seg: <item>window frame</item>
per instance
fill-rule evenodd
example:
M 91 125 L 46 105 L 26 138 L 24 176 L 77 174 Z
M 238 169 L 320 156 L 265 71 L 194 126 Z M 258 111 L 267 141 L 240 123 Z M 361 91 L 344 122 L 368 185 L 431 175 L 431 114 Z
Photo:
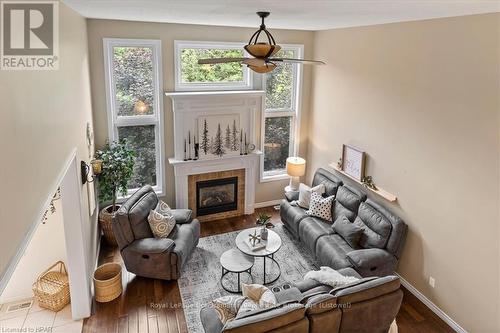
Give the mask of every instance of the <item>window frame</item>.
M 285 170 L 264 171 L 265 149 L 265 123 L 267 118 L 282 117 L 291 117 L 290 132 L 289 156 L 297 156 L 299 149 L 299 142 L 301 113 L 302 91 L 303 64 L 296 64 L 294 67 L 294 85 L 292 100 L 292 105 L 290 109 L 282 108 L 266 109 L 266 97 L 263 96 L 261 118 L 261 129 L 260 148 L 262 152 L 260 163 L 260 182 L 267 182 L 288 179 L 289 177 Z M 302 59 L 304 52 L 304 45 L 300 44 L 281 44 L 282 49 L 287 50 L 293 50 L 296 58 Z M 262 90 L 266 91 L 266 75 L 262 75 Z
M 155 125 L 155 146 L 156 168 L 156 185 L 152 187 L 159 196 L 165 196 L 165 163 L 164 159 L 165 153 L 163 102 L 162 94 L 163 90 L 162 57 L 161 40 L 143 39 L 103 38 L 104 69 L 105 75 L 105 85 L 107 106 L 108 136 L 110 142 L 119 140 L 118 131 L 118 127 L 137 126 L 142 126 Z M 155 112 L 151 115 L 129 116 L 118 116 L 116 108 L 116 97 L 115 82 L 113 74 L 113 59 L 115 47 L 143 47 L 152 49 L 153 57 L 153 86 L 155 86 L 153 108 Z M 128 189 L 126 196 L 119 199 L 126 198 L 135 192 L 137 188 L 133 189 Z
M 253 74 L 247 66 L 242 66 L 243 72 L 243 83 L 237 82 L 224 82 L 218 83 L 214 82 L 210 83 L 182 83 L 181 66 L 181 50 L 187 48 L 197 48 L 201 49 L 205 48 L 224 49 L 231 49 L 244 50 L 245 43 L 241 42 L 223 42 L 201 41 L 174 40 L 174 53 L 175 91 L 193 91 L 224 90 L 248 90 L 253 89 Z M 243 56 L 247 58 L 248 54 L 245 50 Z

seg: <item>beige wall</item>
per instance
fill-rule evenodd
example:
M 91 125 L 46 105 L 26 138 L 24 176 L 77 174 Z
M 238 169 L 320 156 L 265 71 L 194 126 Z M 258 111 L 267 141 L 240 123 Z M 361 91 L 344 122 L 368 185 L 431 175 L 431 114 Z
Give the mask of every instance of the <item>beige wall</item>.
M 325 60 L 329 65 L 314 69 L 310 118 L 308 157 L 308 180 L 316 168 L 338 161 L 343 143 L 356 145 L 368 153 L 367 174 L 373 176 L 375 183 L 398 196 L 398 204 L 390 205 L 379 198 L 375 198 L 403 217 L 410 227 L 407 242 L 398 270 L 401 275 L 469 332 L 498 332 L 499 284 L 499 121 L 499 33 L 500 15 L 492 14 L 355 28 L 322 31 L 315 34 L 314 58 Z M 434 290 L 427 283 L 429 275 L 437 279 Z
M 88 159 L 86 143 L 86 123 L 92 121 L 88 65 L 86 20 L 61 3 L 60 7 L 60 69 L 56 71 L 0 71 L 0 100 L 2 104 L 0 114 L 0 150 L 2 154 L 0 173 L 2 181 L 0 220 L 0 271 L 1 277 L 33 223 L 39 222 L 39 214 L 44 209 L 43 205 L 52 195 L 65 163 L 73 149 L 77 148 L 78 161 Z M 89 237 L 95 236 L 95 228 L 87 215 L 85 223 L 89 228 L 85 231 Z M 88 212 L 86 187 L 82 187 L 83 211 Z M 89 248 L 92 252 L 88 257 L 89 261 L 95 259 L 95 241 L 90 241 Z
M 91 80 L 92 84 L 93 108 L 95 123 L 96 142 L 98 146 L 103 145 L 108 136 L 107 126 L 102 39 L 106 37 L 115 38 L 127 38 L 160 39 L 162 43 L 163 73 L 163 86 L 165 91 L 174 91 L 174 40 L 185 40 L 241 42 L 247 41 L 256 29 L 192 25 L 101 20 L 90 19 L 88 23 Z M 305 48 L 305 58 L 311 57 L 312 51 L 313 33 L 304 31 L 278 30 L 271 30 L 274 36 L 281 44 L 303 44 Z M 311 68 L 307 66 L 304 70 L 304 76 L 302 97 L 302 120 L 301 124 L 302 132 L 300 143 L 300 155 L 305 156 L 307 147 L 305 131 L 308 127 L 307 121 L 308 117 L 309 95 L 311 76 Z M 277 181 L 279 182 L 259 183 L 256 188 L 256 202 L 263 202 L 283 198 L 283 189 L 288 181 Z M 171 100 L 167 97 L 163 96 L 165 119 L 165 140 L 166 158 L 173 156 L 173 120 L 171 106 Z M 173 168 L 166 161 L 166 201 L 173 205 L 175 200 Z

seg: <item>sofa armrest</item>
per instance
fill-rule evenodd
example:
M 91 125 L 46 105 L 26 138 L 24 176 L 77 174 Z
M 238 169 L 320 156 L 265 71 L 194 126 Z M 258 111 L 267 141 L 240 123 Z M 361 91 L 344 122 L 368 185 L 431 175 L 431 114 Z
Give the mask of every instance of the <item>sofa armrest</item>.
M 285 193 L 285 197 L 288 202 L 290 202 L 295 201 L 299 199 L 299 192 L 297 191 L 288 191 L 286 192 Z
M 182 224 L 189 223 L 193 220 L 192 215 L 192 210 L 188 209 L 172 209 L 171 211 L 174 218 L 177 224 Z
M 219 318 L 219 315 L 218 315 L 216 310 L 211 306 L 204 306 L 200 311 L 200 317 L 205 333 L 219 333 L 221 332 L 224 325 Z
M 141 254 L 157 254 L 166 252 L 170 252 L 175 246 L 174 240 L 167 238 L 143 238 L 145 239 L 140 239 L 133 242 L 128 246 L 128 250 Z
M 357 272 L 363 277 L 370 276 L 383 276 L 391 274 L 394 270 L 397 263 L 397 258 L 385 250 L 376 248 L 372 248 L 370 249 L 365 249 L 355 250 L 347 253 L 346 256 Z

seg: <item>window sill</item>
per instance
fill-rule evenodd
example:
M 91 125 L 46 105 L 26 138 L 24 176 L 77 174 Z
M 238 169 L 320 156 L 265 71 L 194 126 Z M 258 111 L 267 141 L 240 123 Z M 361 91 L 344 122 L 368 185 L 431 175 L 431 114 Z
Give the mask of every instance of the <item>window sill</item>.
M 291 179 L 290 178 L 286 173 L 278 173 L 280 174 L 271 175 L 267 175 L 261 176 L 260 182 L 262 183 L 269 182 L 287 180 Z

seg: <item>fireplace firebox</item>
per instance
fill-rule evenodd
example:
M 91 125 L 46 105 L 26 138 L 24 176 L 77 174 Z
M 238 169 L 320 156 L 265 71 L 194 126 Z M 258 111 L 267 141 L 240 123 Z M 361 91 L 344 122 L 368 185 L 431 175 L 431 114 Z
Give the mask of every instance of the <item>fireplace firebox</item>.
M 227 178 L 215 179 L 196 182 L 196 205 L 197 215 L 201 216 L 230 211 L 237 210 L 238 196 L 238 177 L 229 177 Z

